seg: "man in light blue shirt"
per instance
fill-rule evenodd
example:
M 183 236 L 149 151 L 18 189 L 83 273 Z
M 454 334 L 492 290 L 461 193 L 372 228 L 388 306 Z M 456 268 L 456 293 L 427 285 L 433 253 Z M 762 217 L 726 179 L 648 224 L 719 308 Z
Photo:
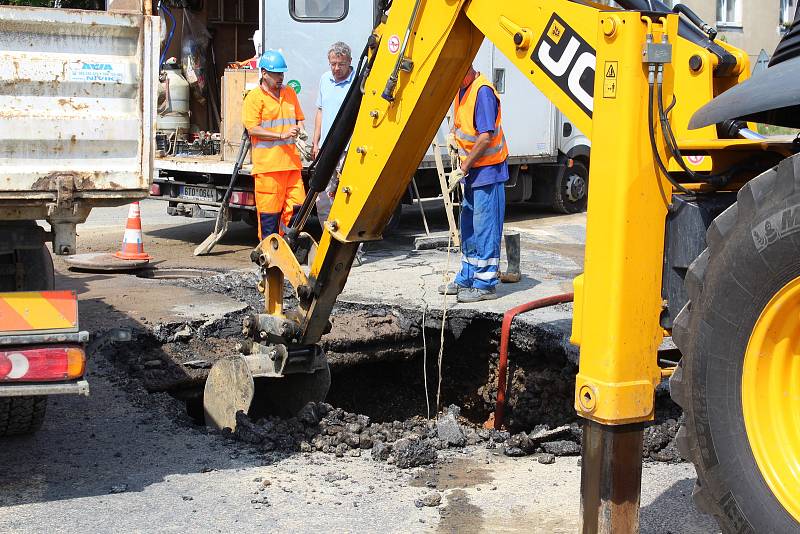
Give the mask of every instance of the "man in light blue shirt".
M 354 78 L 354 70 L 351 65 L 352 55 L 350 47 L 342 42 L 335 42 L 328 51 L 328 60 L 331 70 L 325 72 L 320 79 L 318 96 L 316 102 L 317 110 L 315 120 L 315 126 L 312 141 L 312 155 L 315 160 L 320 148 L 330 130 Z M 327 220 L 336 190 L 338 186 L 338 173 L 341 169 L 337 168 L 336 174 L 332 177 L 326 190 L 318 195 L 316 204 L 318 215 L 321 225 Z
M 329 48 L 328 59 L 330 70 L 325 72 L 320 79 L 316 105 L 317 109 L 313 139 L 313 157 L 315 158 L 327 135 L 351 85 L 354 78 L 354 70 L 351 64 L 352 60 L 350 47 L 342 42 L 336 42 Z

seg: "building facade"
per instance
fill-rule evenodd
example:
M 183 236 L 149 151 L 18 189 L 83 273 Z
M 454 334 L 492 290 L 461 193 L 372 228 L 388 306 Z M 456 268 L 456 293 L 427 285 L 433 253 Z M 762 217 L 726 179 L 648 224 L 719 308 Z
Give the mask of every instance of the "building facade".
M 762 50 L 771 56 L 787 27 L 793 20 L 798 0 L 684 0 L 683 3 L 697 12 L 700 17 L 711 24 L 715 24 L 721 39 L 747 52 L 753 65 Z
M 685 4 L 697 13 L 705 21 L 719 30 L 719 38 L 747 52 L 753 66 L 762 49 L 771 56 L 780 39 L 793 18 L 800 0 L 683 0 L 679 2 Z M 675 5 L 679 0 L 661 0 L 668 4 Z M 614 1 L 606 0 L 601 3 L 614 5 Z

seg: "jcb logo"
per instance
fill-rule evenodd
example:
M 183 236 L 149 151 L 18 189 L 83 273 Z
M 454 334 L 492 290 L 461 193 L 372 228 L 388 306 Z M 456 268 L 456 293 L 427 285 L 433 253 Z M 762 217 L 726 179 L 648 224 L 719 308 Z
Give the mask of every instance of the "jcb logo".
M 582 109 L 591 117 L 593 110 L 594 83 L 596 63 L 596 55 L 595 50 L 559 17 L 554 13 L 532 54 L 531 59 Z

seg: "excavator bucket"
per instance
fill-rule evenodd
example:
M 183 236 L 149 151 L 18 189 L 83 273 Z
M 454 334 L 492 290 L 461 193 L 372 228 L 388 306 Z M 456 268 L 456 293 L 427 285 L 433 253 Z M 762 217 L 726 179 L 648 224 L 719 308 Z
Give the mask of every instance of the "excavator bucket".
M 255 353 L 237 355 L 218 360 L 211 368 L 205 386 L 203 401 L 205 420 L 207 426 L 221 430 L 225 428 L 236 430 L 236 413 L 241 412 L 256 417 L 264 415 L 277 415 L 283 417 L 294 417 L 308 402 L 321 402 L 325 400 L 331 381 L 329 366 L 322 350 L 315 346 L 291 350 L 282 345 L 264 347 L 258 344 L 252 344 L 257 348 Z

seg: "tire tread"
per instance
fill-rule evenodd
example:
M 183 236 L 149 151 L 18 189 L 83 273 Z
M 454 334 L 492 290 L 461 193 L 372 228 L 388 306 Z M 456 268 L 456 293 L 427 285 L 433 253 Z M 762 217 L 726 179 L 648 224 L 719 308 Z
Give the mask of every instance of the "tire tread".
M 703 294 L 709 264 L 726 265 L 725 247 L 732 232 L 738 225 L 753 222 L 763 205 L 772 200 L 772 193 L 778 191 L 797 191 L 795 185 L 800 179 L 800 155 L 785 160 L 777 167 L 763 173 L 749 182 L 739 191 L 736 202 L 716 219 L 709 227 L 706 238 L 708 247 L 689 267 L 685 281 L 689 300 L 677 317 L 673 329 L 673 340 L 682 354 L 682 359 L 670 380 L 670 392 L 673 400 L 684 410 L 685 420 L 676 437 L 676 445 L 682 456 L 694 464 L 697 475 L 696 485 L 693 491 L 693 501 L 699 510 L 715 517 L 723 532 L 749 531 L 735 523 L 725 513 L 721 501 L 722 495 L 715 495 L 711 488 L 716 488 L 719 492 L 721 486 L 714 466 L 705 466 L 699 447 L 699 439 L 694 419 L 691 387 L 694 382 L 693 372 L 695 337 L 698 333 L 701 319 L 695 316 L 700 308 L 697 304 L 710 297 Z
M 23 435 L 33 433 L 41 427 L 46 413 L 47 397 L 39 396 L 26 396 L 22 397 L 14 397 L 0 398 L 0 437 Z

